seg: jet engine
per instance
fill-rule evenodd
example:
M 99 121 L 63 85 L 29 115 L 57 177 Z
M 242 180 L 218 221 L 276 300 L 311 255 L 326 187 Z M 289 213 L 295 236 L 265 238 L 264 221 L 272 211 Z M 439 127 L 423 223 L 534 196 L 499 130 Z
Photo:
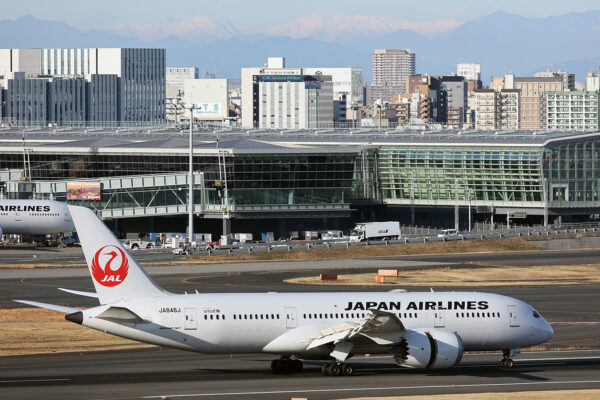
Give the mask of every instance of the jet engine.
M 445 368 L 453 366 L 459 363 L 462 357 L 464 348 L 461 338 L 455 333 L 449 331 L 438 329 L 425 329 L 421 330 L 412 330 L 403 335 L 400 341 L 393 346 L 391 352 L 394 356 L 395 362 L 399 365 L 414 368 L 425 368 L 429 369 L 438 368 Z

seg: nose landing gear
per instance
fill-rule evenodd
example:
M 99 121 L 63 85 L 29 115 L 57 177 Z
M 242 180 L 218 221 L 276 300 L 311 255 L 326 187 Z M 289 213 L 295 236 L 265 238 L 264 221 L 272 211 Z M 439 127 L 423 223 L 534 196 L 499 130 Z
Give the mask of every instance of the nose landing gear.
M 503 350 L 503 358 L 500 363 L 501 367 L 506 368 L 513 368 L 515 365 L 514 361 L 512 357 L 521 353 L 521 349 L 507 349 Z

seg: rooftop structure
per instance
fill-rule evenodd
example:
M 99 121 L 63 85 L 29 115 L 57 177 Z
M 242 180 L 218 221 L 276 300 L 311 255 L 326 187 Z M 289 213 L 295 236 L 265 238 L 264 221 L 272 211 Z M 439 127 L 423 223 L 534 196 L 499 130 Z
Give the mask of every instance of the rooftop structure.
M 219 132 L 218 139 L 212 131 L 197 132 L 194 156 L 198 202 L 194 209 L 199 218 L 209 221 L 221 217 L 222 199 L 216 182 L 226 180 L 228 189 L 226 208 L 237 223 L 258 218 L 291 227 L 303 222 L 282 222 L 295 218 L 323 218 L 347 225 L 351 223 L 353 210 L 384 206 L 386 214 L 407 222 L 408 207 L 416 207 L 419 223 L 440 225 L 452 220 L 454 204 L 458 204 L 464 214 L 470 204 L 475 211 L 474 220 L 505 219 L 506 213 L 519 215 L 537 223 L 562 218 L 577 218 L 595 213 L 600 205 L 600 183 L 595 177 L 600 166 L 596 153 L 600 147 L 600 132 L 581 134 L 571 132 L 535 134 L 517 131 L 432 133 L 396 133 L 381 131 L 305 131 L 283 133 L 279 131 L 235 132 Z M 103 216 L 116 219 L 155 218 L 185 214 L 187 156 L 188 148 L 185 134 L 169 132 L 151 134 L 114 132 L 66 134 L 47 132 L 28 133 L 23 148 L 22 131 L 6 130 L 0 143 L 0 181 L 6 182 L 5 196 L 13 197 L 33 195 L 64 200 L 67 182 L 88 180 L 102 183 L 102 201 L 87 204 L 101 210 Z M 29 155 L 24 164 L 23 152 Z

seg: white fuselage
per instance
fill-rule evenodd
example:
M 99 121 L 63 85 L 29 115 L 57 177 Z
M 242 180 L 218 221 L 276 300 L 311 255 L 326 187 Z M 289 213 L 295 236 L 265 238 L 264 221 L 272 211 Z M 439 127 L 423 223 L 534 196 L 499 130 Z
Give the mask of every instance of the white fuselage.
M 546 341 L 552 337 L 553 331 L 545 320 L 529 305 L 513 298 L 494 294 L 471 292 L 341 292 L 337 293 L 259 293 L 166 295 L 162 297 L 105 305 L 83 311 L 83 325 L 123 337 L 164 346 L 205 353 L 249 353 L 264 352 L 278 354 L 296 355 L 305 358 L 318 358 L 326 356 L 331 351 L 323 348 L 306 349 L 311 340 L 320 336 L 322 331 L 348 321 L 359 323 L 373 308 L 394 313 L 407 329 L 439 329 L 453 332 L 461 337 L 465 350 L 499 350 L 532 346 Z M 93 318 L 111 306 L 116 307 L 122 306 L 136 313 L 144 322 L 117 323 L 103 318 Z M 354 348 L 354 354 L 367 353 L 383 353 L 390 350 L 384 346 L 365 344 Z
M 0 200 L 0 233 L 5 234 L 28 234 L 32 235 L 61 233 L 66 232 L 73 232 L 75 229 L 67 204 L 49 200 Z

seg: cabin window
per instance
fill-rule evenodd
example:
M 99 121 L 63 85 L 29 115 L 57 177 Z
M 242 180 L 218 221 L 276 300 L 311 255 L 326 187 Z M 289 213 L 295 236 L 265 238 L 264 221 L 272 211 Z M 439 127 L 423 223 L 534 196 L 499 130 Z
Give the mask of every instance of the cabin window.
M 211 313 L 210 318 L 212 320 L 213 320 L 213 316 Z
M 204 319 L 207 320 L 208 318 L 208 316 L 206 315 L 204 315 Z

